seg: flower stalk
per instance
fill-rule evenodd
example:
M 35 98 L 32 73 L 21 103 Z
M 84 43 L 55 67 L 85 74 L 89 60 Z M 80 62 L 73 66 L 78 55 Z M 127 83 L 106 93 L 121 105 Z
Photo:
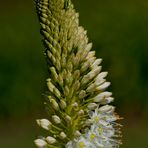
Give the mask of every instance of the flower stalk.
M 95 51 L 91 51 L 92 45 L 88 40 L 87 34 L 83 27 L 79 26 L 79 14 L 75 12 L 75 10 L 71 0 L 36 0 L 35 3 L 38 16 L 41 28 L 40 30 L 43 38 L 45 57 L 47 61 L 48 68 L 47 91 L 45 94 L 46 99 L 45 104 L 49 115 L 48 119 L 38 119 L 37 124 L 44 129 L 48 131 L 48 135 L 44 137 L 35 140 L 36 146 L 40 148 L 80 148 L 117 148 L 121 143 L 119 139 L 120 135 L 120 124 L 116 123 L 116 120 L 120 119 L 114 112 L 115 108 L 108 104 L 114 100 L 111 92 L 107 92 L 106 89 L 111 83 L 106 81 L 107 72 L 101 72 L 102 67 L 100 65 L 103 59 L 97 59 L 95 55 Z

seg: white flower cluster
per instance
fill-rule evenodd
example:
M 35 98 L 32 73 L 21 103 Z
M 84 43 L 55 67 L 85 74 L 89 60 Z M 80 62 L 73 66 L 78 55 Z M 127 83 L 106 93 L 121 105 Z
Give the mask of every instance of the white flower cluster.
M 84 134 L 83 134 L 78 138 L 68 142 L 66 146 L 66 148 L 117 148 L 122 143 L 117 139 L 115 139 L 115 137 L 119 137 L 120 132 L 119 128 L 116 127 L 120 126 L 118 124 L 113 121 L 115 121 L 119 118 L 114 115 L 114 107 L 110 105 L 106 105 L 99 108 L 99 107 L 94 110 L 94 111 L 88 111 L 90 119 L 88 119 L 86 124 L 91 124 L 91 128 L 86 130 Z

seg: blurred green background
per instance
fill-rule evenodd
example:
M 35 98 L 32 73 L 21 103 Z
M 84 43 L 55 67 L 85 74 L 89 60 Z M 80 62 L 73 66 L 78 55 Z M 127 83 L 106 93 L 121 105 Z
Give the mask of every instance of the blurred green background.
M 148 82 L 148 0 L 103 0 L 73 0 L 75 4 L 75 8 L 80 12 L 80 24 L 88 30 L 88 35 L 92 43 L 93 41 L 93 49 L 96 50 L 97 56 L 103 58 L 103 70 L 110 72 L 108 78 L 112 83 L 110 90 L 114 92 L 115 102 L 116 107 L 119 114 L 124 117 L 123 124 L 123 144 L 121 148 L 148 148 Z M 36 126 L 35 119 L 40 117 L 44 112 L 42 105 L 42 98 L 41 94 L 44 92 L 45 82 L 47 75 L 47 69 L 43 54 L 43 48 L 39 31 L 39 25 L 35 11 L 33 0 L 14 0 L 12 1 L 9 0 L 5 1 L 0 1 L 0 148 L 34 148 L 33 142 L 34 138 L 41 133 L 40 129 Z

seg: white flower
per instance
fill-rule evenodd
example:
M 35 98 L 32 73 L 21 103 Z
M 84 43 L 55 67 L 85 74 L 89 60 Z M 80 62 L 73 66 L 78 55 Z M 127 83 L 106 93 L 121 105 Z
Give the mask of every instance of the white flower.
M 89 118 L 86 122 L 92 123 L 90 124 L 90 128 L 86 130 L 84 134 L 82 134 L 79 138 L 74 140 L 67 143 L 67 147 L 65 148 L 116 148 L 119 146 L 120 142 L 118 139 L 113 139 L 113 136 L 116 135 L 116 130 L 114 126 L 112 125 L 117 124 L 113 121 L 117 120 L 117 119 L 113 112 L 114 112 L 114 107 L 109 105 L 106 105 L 99 108 L 97 107 L 94 111 L 90 111 L 90 109 L 88 112 L 90 119 Z
M 79 138 L 74 140 L 67 143 L 66 148 L 96 148 L 94 147 L 93 147 L 92 143 L 88 141 L 85 137 L 82 136 L 80 137 Z
M 96 124 L 100 122 L 101 122 L 101 121 L 104 116 L 101 114 L 99 114 L 99 111 L 97 107 L 95 110 L 96 111 L 90 111 L 88 112 L 90 117 L 89 121 L 94 124 Z

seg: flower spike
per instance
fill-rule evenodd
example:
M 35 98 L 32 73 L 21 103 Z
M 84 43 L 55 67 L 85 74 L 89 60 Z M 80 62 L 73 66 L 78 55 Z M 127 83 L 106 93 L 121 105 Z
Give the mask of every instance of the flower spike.
M 36 0 L 35 3 L 38 16 L 41 28 L 40 31 L 43 38 L 45 57 L 46 58 L 48 67 L 47 92 L 44 96 L 46 97 L 45 104 L 49 115 L 48 119 L 38 119 L 37 124 L 48 132 L 47 136 L 35 140 L 36 146 L 40 148 L 111 148 L 117 148 L 121 145 L 120 136 L 120 124 L 116 123 L 119 117 L 114 112 L 115 108 L 108 104 L 114 100 L 111 92 L 105 91 L 111 83 L 106 81 L 107 72 L 101 72 L 102 67 L 100 65 L 103 59 L 97 59 L 94 51 L 91 51 L 92 45 L 88 40 L 87 34 L 83 27 L 79 26 L 79 14 L 75 10 L 71 0 Z

